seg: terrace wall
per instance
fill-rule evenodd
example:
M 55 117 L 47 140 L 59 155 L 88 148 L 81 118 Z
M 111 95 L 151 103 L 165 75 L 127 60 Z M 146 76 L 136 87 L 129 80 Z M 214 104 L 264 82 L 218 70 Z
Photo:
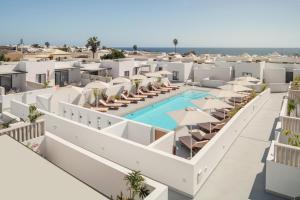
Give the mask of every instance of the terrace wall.
M 54 88 L 46 88 L 44 89 L 34 90 L 26 92 L 11 94 L 5 95 L 1 95 L 0 97 L 0 101 L 2 105 L 2 111 L 4 110 L 8 110 L 10 107 L 10 102 L 11 100 L 15 100 L 20 101 L 27 104 L 31 104 L 36 103 L 36 98 L 38 95 L 45 94 L 51 94 L 55 91 Z
M 41 154 L 48 160 L 87 184 L 108 197 L 116 197 L 122 191 L 124 195 L 128 195 L 128 192 L 126 184 L 124 180 L 125 175 L 131 172 L 131 171 L 112 162 L 98 156 L 92 153 L 70 143 L 54 135 L 47 133 L 45 138 L 43 142 L 44 147 L 41 148 Z M 161 184 L 151 180 L 145 177 L 146 184 L 151 192 L 144 200 L 168 200 L 168 191 L 167 187 Z
M 276 156 L 275 152 L 275 148 L 274 148 L 277 143 L 277 141 L 272 141 L 266 162 L 266 191 L 277 194 L 278 195 L 290 198 L 300 197 L 300 168 L 278 162 L 276 162 L 275 156 Z
M 119 117 L 103 113 L 86 108 L 64 102 L 60 102 L 59 105 L 59 111 L 58 115 L 79 123 L 98 129 L 102 129 L 112 125 L 120 122 L 124 120 L 123 119 Z

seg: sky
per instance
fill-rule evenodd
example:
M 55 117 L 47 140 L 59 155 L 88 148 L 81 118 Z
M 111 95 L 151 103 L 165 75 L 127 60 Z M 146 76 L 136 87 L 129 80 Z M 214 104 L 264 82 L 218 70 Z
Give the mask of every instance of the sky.
M 300 0 L 113 0 L 5 0 L 1 0 L 0 25 L 0 45 L 18 43 L 22 37 L 26 45 L 36 43 L 43 44 L 47 41 L 54 45 L 85 45 L 87 39 L 92 36 L 97 36 L 103 45 L 110 47 L 131 47 L 135 44 L 139 47 L 173 47 L 172 40 L 178 38 L 178 47 L 286 47 L 300 48 Z

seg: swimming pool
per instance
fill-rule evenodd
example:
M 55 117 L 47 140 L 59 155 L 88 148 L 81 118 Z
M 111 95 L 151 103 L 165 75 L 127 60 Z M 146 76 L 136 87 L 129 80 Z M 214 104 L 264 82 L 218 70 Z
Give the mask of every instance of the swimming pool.
M 197 107 L 196 105 L 191 102 L 191 100 L 200 99 L 206 97 L 209 93 L 192 90 L 191 91 L 187 91 L 175 96 L 160 102 L 151 105 L 141 109 L 137 111 L 124 116 L 125 118 L 140 122 L 165 129 L 172 130 L 174 130 L 177 126 L 176 121 L 173 120 L 168 114 L 168 112 L 185 109 L 187 107 Z

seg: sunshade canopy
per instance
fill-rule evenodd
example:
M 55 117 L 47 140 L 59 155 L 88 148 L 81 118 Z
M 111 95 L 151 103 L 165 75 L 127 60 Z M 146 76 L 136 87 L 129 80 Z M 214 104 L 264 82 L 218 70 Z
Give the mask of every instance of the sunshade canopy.
M 232 81 L 229 81 L 228 84 L 232 84 L 239 85 L 247 86 L 256 85 L 253 83 L 248 81 L 242 80 L 236 80 Z
M 236 92 L 240 92 L 249 91 L 253 90 L 249 88 L 241 85 L 227 84 L 222 86 L 221 86 L 218 88 L 225 90 L 230 90 Z
M 128 78 L 122 77 L 118 77 L 114 79 L 109 82 L 114 85 L 115 84 L 130 83 L 131 82 Z
M 216 89 L 211 91 L 210 90 L 209 94 L 216 97 L 220 98 L 224 98 L 239 97 L 243 97 L 247 95 L 237 93 L 233 91 L 229 90 L 226 90 Z
M 161 74 L 154 72 L 152 73 L 146 73 L 145 75 L 148 77 L 153 77 L 160 78 L 161 76 Z
M 84 87 L 85 91 L 87 89 L 104 89 L 109 87 L 110 85 L 107 83 L 100 81 L 95 81 L 93 82 L 89 83 Z
M 130 78 L 133 80 L 142 80 L 147 79 L 147 77 L 142 75 L 134 75 Z
M 204 110 L 217 109 L 229 108 L 233 108 L 234 107 L 230 105 L 221 100 L 217 99 L 213 99 L 212 98 L 208 99 L 204 99 L 194 100 L 191 102 L 199 107 Z
M 219 120 L 213 117 L 207 113 L 198 109 L 183 109 L 185 110 L 181 110 L 173 111 L 168 113 L 176 122 L 178 126 L 193 125 L 193 124 L 211 122 L 219 122 Z
M 244 77 L 240 77 L 236 78 L 236 80 L 241 81 L 259 82 L 260 80 L 256 78 L 248 76 L 242 76 Z
M 161 71 L 154 72 L 159 74 L 162 75 L 172 75 L 172 73 L 168 71 L 165 70 Z

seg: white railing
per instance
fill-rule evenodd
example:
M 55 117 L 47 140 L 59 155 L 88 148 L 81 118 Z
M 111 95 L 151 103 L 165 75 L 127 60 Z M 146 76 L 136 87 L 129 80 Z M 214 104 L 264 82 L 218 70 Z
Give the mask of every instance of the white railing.
M 279 143 L 275 142 L 277 143 L 274 143 L 274 161 L 277 163 L 279 163 L 290 166 L 300 168 L 300 148 L 298 147 L 293 146 Z
M 296 100 L 300 99 L 300 90 L 289 90 L 288 93 L 288 99 L 295 100 Z
M 20 125 L 18 125 L 1 130 L 0 131 L 0 136 L 3 135 L 7 135 L 11 137 L 20 142 L 24 142 L 24 141 L 28 140 L 41 136 L 45 134 L 45 122 L 44 120 L 40 120 L 34 123 L 24 123 Z
M 289 130 L 295 133 L 300 133 L 300 118 L 284 116 L 281 117 L 282 126 L 282 130 Z

